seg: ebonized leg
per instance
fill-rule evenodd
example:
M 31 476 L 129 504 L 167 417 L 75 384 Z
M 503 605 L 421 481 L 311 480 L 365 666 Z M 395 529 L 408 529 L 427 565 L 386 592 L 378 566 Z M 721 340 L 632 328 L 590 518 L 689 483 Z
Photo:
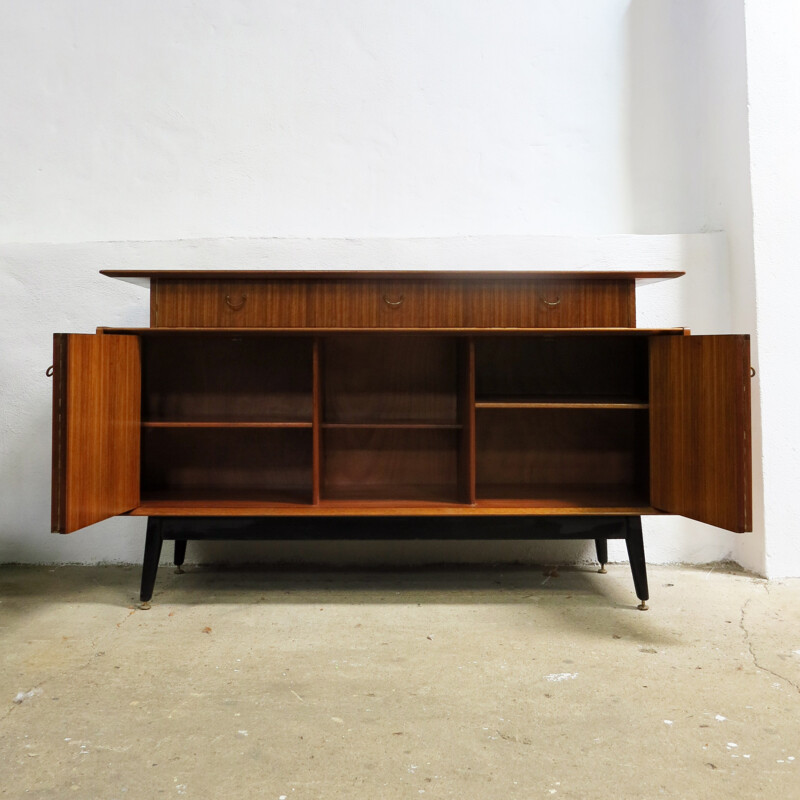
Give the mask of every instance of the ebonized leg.
M 607 539 L 596 538 L 595 540 L 597 559 L 600 565 L 599 573 L 605 574 L 607 571 L 605 566 L 608 561 L 607 548 Z
M 643 540 L 642 534 L 641 517 L 627 517 L 626 543 L 632 575 L 637 596 L 642 603 L 637 607 L 643 611 L 648 609 L 647 602 L 649 596 Z
M 145 547 L 144 553 L 140 595 L 140 600 L 145 608 L 149 608 L 149 602 L 152 597 L 163 542 L 160 518 L 148 517 Z
M 187 539 L 176 539 L 174 543 L 174 563 L 176 567 L 175 574 L 182 574 L 183 570 L 181 568 L 184 563 L 187 543 Z

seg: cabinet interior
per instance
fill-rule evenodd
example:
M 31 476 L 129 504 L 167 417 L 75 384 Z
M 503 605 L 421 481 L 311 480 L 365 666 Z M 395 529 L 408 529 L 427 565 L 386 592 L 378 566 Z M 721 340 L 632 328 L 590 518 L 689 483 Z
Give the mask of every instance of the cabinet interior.
M 379 507 L 473 506 L 477 509 L 610 509 L 641 513 L 649 508 L 648 337 L 639 335 L 334 333 L 328 334 L 164 334 L 142 338 L 142 441 L 140 488 L 141 504 L 216 506 Z

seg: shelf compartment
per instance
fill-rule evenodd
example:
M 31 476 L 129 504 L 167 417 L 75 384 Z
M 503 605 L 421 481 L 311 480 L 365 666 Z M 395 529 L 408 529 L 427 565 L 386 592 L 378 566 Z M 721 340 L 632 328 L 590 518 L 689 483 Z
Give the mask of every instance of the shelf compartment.
M 141 503 L 191 503 L 201 499 L 218 503 L 231 502 L 235 503 L 250 502 L 264 505 L 310 503 L 312 499 L 312 430 L 308 428 L 143 428 L 142 438 Z
M 458 342 L 457 338 L 410 335 L 360 335 L 324 336 L 322 358 L 323 424 L 337 423 L 362 424 L 394 423 L 407 425 L 414 424 L 458 424 Z
M 323 460 L 321 503 L 356 502 L 395 504 L 399 501 L 408 501 L 412 504 L 427 503 L 457 503 L 459 499 L 458 482 L 458 431 L 446 429 L 323 428 L 322 454 Z
M 648 400 L 648 340 L 637 336 L 576 336 L 571 335 L 500 337 L 481 336 L 475 338 L 476 400 L 485 408 L 490 402 L 506 406 L 514 403 L 538 407 L 554 404 L 561 407 L 574 404 L 599 407 L 606 405 L 613 407 L 629 406 L 646 407 Z
M 609 409 L 515 409 L 487 408 L 476 411 L 476 492 L 478 504 L 482 506 L 544 506 L 554 508 L 592 509 L 649 507 L 648 450 L 648 416 L 646 411 Z
M 254 337 L 208 334 L 200 341 L 194 336 L 174 335 L 142 340 L 143 353 L 142 418 L 149 423 L 165 422 L 258 423 L 312 422 L 312 339 L 308 337 L 280 337 L 265 335 Z

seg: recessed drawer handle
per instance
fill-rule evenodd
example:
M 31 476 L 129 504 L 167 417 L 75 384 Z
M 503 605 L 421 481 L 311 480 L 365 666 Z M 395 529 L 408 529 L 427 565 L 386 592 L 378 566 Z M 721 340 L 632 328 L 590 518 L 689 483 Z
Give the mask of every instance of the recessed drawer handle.
M 384 302 L 389 306 L 394 308 L 399 307 L 403 303 L 404 299 L 404 295 L 400 295 L 399 299 L 395 301 L 390 300 L 388 296 L 384 294 L 383 297 Z
M 556 296 L 556 298 L 554 301 L 550 301 L 545 298 L 542 298 L 542 302 L 549 307 L 555 307 L 560 304 L 561 300 L 560 296 Z
M 247 298 L 247 296 L 243 294 L 239 303 L 234 303 L 231 299 L 230 294 L 225 297 L 226 304 L 233 310 L 236 311 L 241 310 L 245 303 Z

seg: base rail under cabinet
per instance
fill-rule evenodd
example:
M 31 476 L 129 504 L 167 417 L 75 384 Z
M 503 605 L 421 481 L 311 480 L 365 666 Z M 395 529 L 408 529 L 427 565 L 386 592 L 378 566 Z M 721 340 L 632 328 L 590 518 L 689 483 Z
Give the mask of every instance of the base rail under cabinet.
M 187 541 L 220 540 L 323 541 L 338 540 L 407 540 L 427 541 L 470 540 L 594 540 L 601 573 L 605 572 L 608 539 L 625 539 L 636 595 L 640 601 L 639 610 L 647 610 L 649 595 L 640 516 L 526 517 L 475 517 L 469 518 L 415 517 L 412 524 L 400 517 L 360 517 L 300 518 L 278 517 L 165 517 L 149 516 L 147 526 L 140 595 L 144 609 L 152 598 L 163 541 L 175 541 L 174 565 L 179 568 L 184 564 Z

